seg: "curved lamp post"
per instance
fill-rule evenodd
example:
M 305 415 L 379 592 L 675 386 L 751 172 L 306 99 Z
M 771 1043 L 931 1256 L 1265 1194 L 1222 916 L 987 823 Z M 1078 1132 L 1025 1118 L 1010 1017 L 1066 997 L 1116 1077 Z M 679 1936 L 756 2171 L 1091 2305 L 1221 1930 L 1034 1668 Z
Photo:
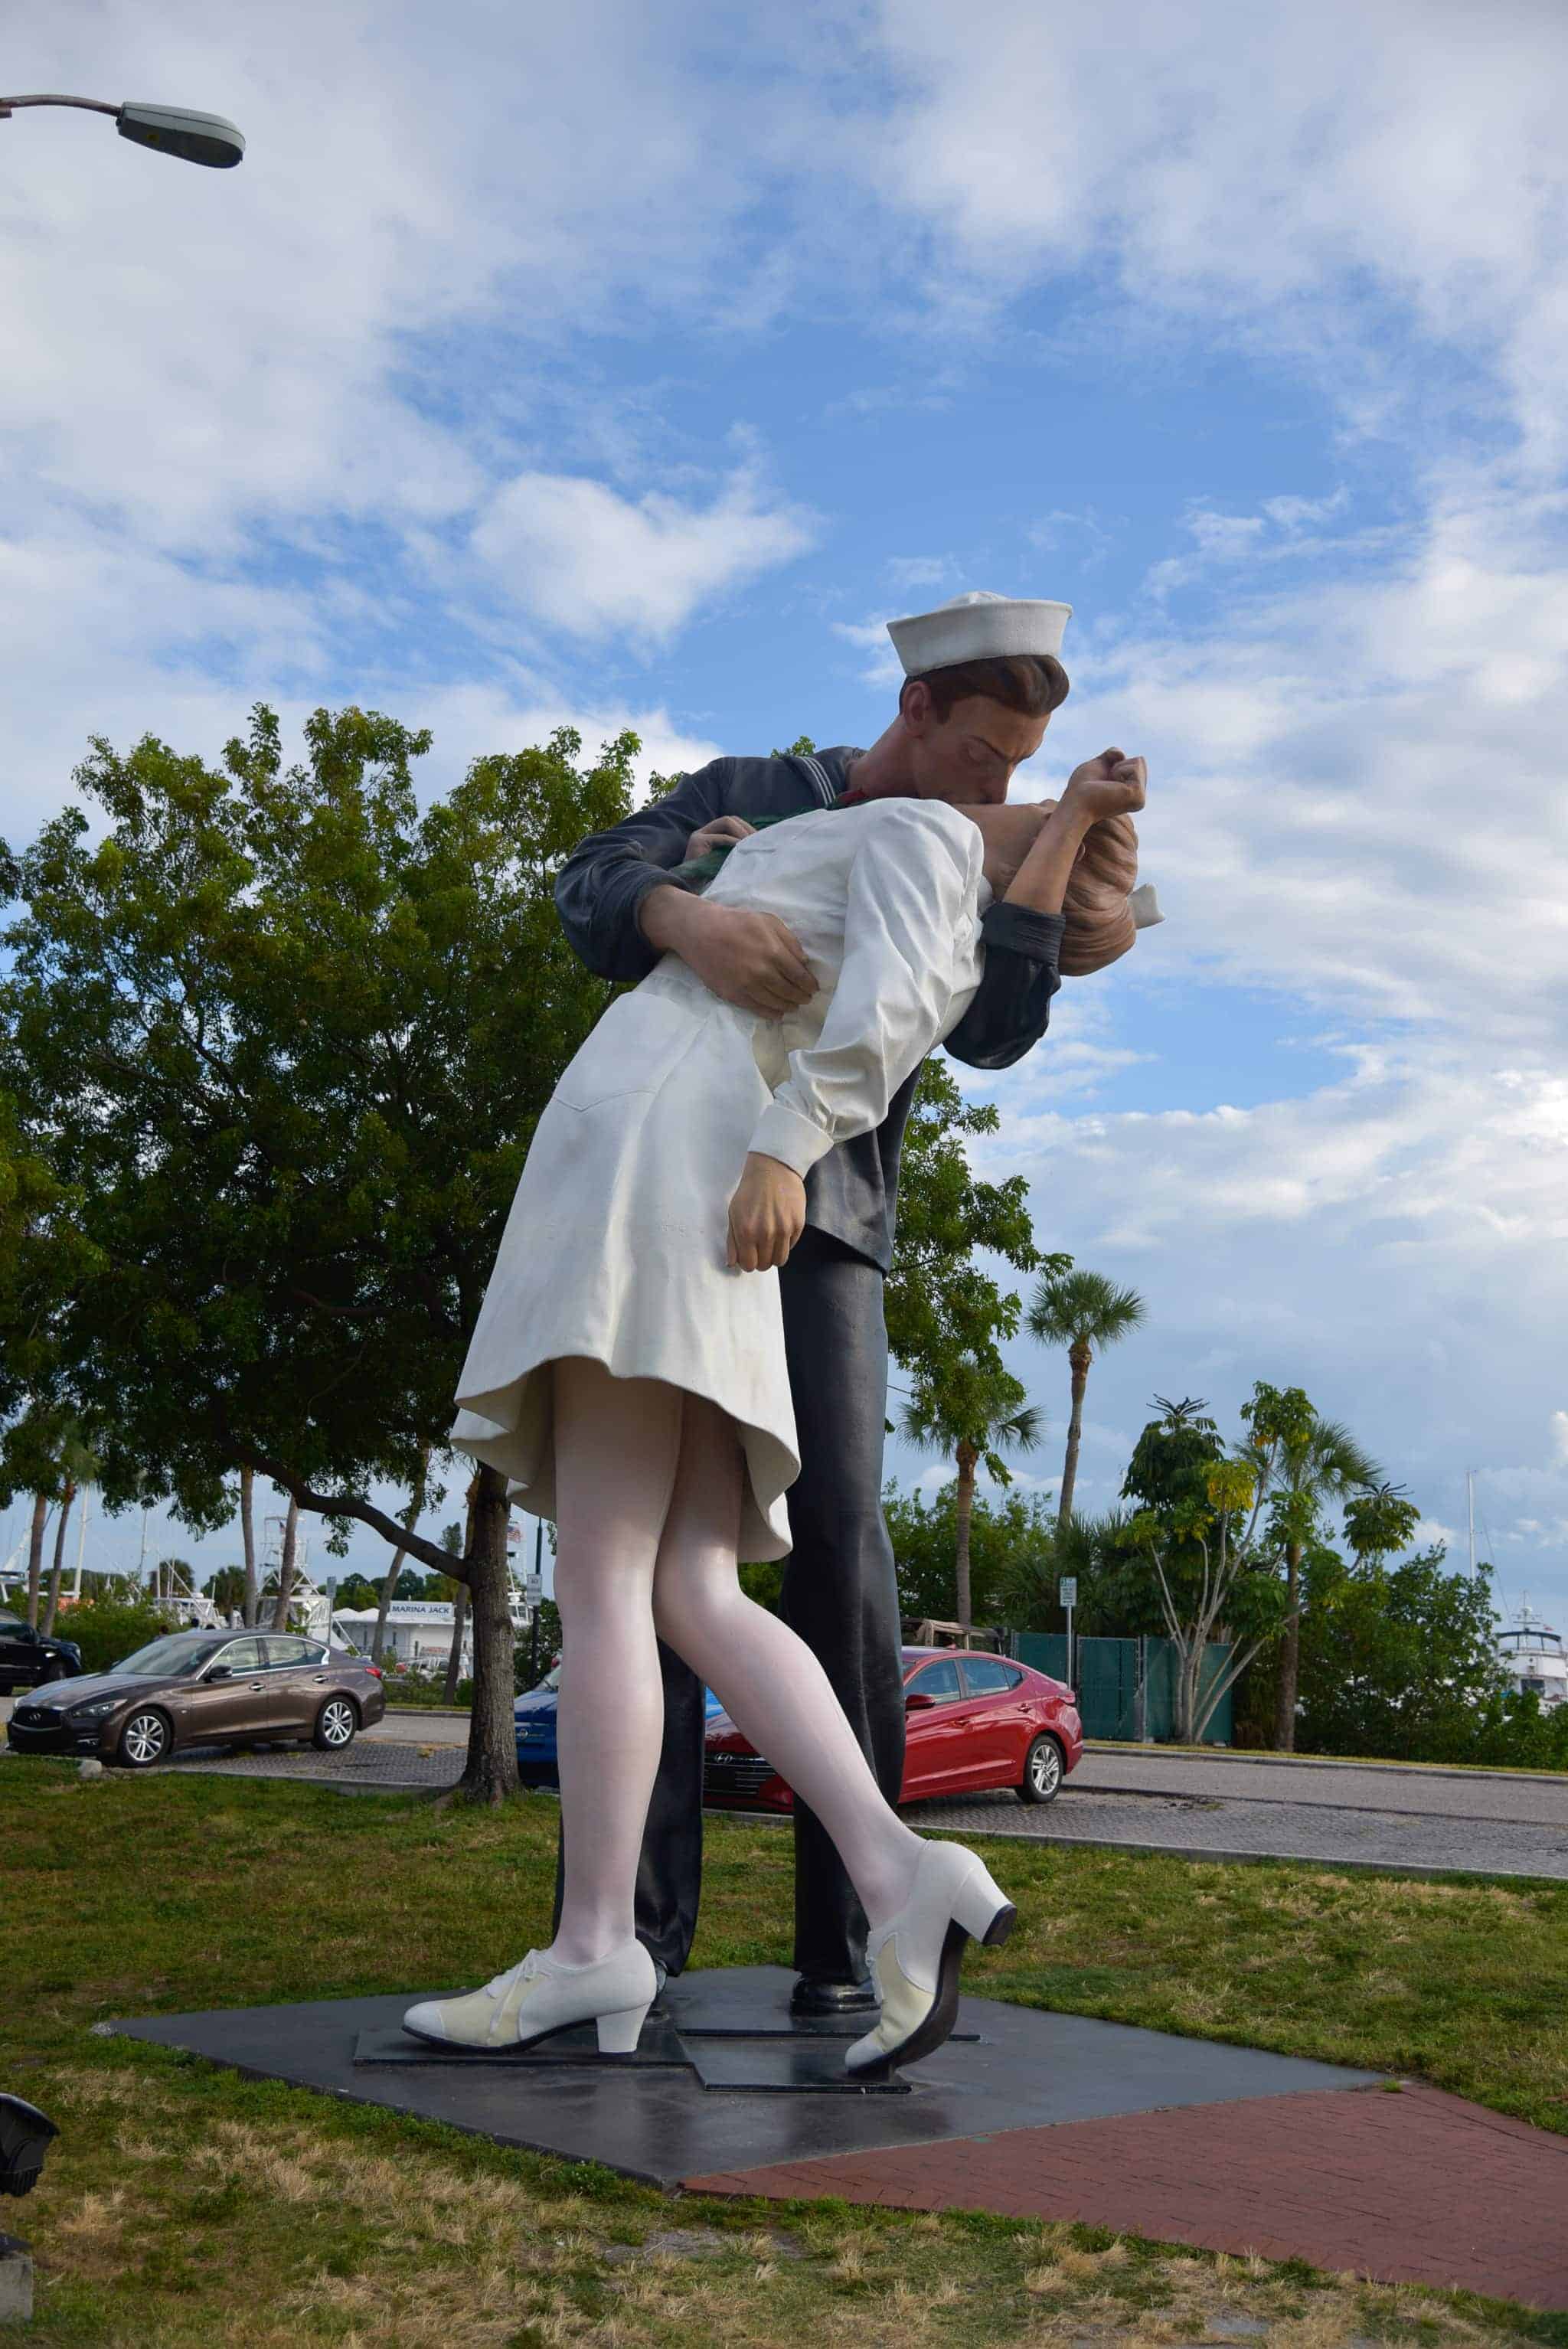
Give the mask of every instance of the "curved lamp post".
M 0 120 L 7 118 L 17 109 L 42 106 L 67 106 L 112 115 L 122 138 L 191 162 L 213 168 L 232 168 L 239 163 L 246 147 L 242 133 L 225 119 L 183 109 L 129 102 L 119 106 L 57 93 L 0 98 Z

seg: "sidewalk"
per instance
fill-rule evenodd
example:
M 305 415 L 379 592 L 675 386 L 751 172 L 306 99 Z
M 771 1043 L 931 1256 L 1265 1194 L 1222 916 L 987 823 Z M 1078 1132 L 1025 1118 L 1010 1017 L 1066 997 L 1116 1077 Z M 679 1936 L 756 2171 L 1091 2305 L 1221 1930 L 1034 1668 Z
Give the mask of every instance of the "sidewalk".
M 1568 2310 L 1568 2140 L 1422 2085 L 1400 2085 L 1253 2099 L 1048 2126 L 688 2177 L 691 2190 L 777 2199 L 831 2197 L 909 2209 L 980 2209 L 1011 2217 L 1074 2221 L 1235 2255 L 1304 2259 L 1326 2271 L 1482 2293 L 1547 2310 Z

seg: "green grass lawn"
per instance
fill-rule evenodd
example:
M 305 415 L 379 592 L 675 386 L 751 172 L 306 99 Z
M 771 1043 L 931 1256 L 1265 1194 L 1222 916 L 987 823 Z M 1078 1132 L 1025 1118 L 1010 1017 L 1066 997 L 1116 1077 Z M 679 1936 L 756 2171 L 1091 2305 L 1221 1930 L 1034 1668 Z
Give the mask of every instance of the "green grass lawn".
M 531 2349 L 533 2344 L 795 2344 L 808 2326 L 825 2344 L 1201 2341 L 1245 2317 L 1282 2344 L 1538 2340 L 1568 2344 L 1568 2323 L 1444 2296 L 1327 2282 L 1301 2270 L 1181 2255 L 1085 2231 L 991 2219 L 686 2200 L 388 2115 L 229 2075 L 175 2054 L 89 2034 L 109 2015 L 438 1987 L 483 1979 L 548 1933 L 556 1811 L 545 1802 L 495 1816 L 275 1782 L 116 1775 L 85 1785 L 64 1764 L 0 1762 L 1 2082 L 43 2104 L 65 2130 L 35 2197 L 5 2215 L 34 2240 L 43 2279 L 38 2316 L 18 2339 L 68 2349 L 183 2349 L 332 2342 L 360 2349 Z M 1338 1876 L 1319 1867 L 1195 1865 L 1132 1854 L 1006 1844 L 995 1864 L 1021 1909 L 1013 1940 L 970 1966 L 970 1988 L 1031 2003 L 1418 2075 L 1545 2127 L 1568 2130 L 1568 1886 Z M 704 1920 L 694 1963 L 788 1962 L 791 1848 L 787 1832 L 711 1820 Z

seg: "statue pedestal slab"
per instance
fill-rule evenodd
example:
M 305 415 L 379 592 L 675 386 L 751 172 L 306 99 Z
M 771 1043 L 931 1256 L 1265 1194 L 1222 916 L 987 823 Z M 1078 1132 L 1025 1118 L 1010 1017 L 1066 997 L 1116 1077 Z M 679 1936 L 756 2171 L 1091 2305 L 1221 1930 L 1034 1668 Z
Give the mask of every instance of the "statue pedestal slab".
M 397 1994 L 136 2019 L 98 2028 L 189 2052 L 242 2072 L 449 2124 L 504 2144 L 572 2159 L 589 2159 L 666 2189 L 693 2178 L 826 2156 L 986 2137 L 1009 2129 L 1369 2085 L 1370 2074 L 979 1999 L 962 2001 L 958 2038 L 905 2074 L 872 2088 L 847 2082 L 841 2067 L 849 2019 L 799 2028 L 788 2014 L 793 1974 L 779 1967 L 690 1973 L 667 1986 L 634 2058 L 605 2059 L 550 2041 L 534 2053 L 492 2061 L 452 2054 L 407 2039 L 398 2027 L 409 2004 L 456 1986 L 412 1984 Z

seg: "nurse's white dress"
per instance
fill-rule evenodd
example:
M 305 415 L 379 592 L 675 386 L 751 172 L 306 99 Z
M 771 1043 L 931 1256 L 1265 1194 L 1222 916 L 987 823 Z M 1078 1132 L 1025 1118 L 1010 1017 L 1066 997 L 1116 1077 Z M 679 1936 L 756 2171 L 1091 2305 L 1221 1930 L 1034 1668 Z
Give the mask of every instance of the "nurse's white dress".
M 782 1023 L 760 1019 L 714 997 L 674 955 L 608 1009 L 562 1076 L 535 1133 L 459 1381 L 453 1446 L 501 1470 L 521 1507 L 554 1516 L 551 1362 L 569 1356 L 594 1359 L 618 1377 L 664 1380 L 719 1403 L 737 1422 L 748 1468 L 740 1555 L 758 1561 L 780 1557 L 791 1547 L 782 1496 L 799 1469 L 776 1273 L 727 1268 L 727 1211 L 748 1151 L 765 1153 L 805 1174 L 834 1144 L 878 1127 L 898 1086 L 965 1013 L 982 972 L 979 917 L 989 899 L 978 826 L 942 802 L 888 800 L 805 814 L 747 837 L 729 855 L 707 894 L 714 900 L 779 915 L 798 937 L 820 982 L 817 996 Z

